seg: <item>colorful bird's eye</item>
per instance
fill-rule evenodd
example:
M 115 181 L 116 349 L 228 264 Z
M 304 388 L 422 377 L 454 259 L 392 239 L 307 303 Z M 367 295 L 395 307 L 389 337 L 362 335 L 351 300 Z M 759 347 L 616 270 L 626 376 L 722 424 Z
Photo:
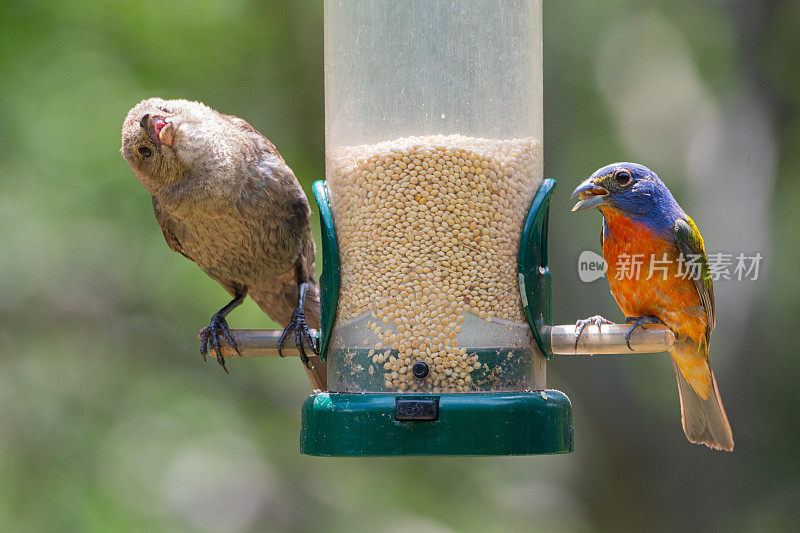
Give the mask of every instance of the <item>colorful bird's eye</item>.
M 148 158 L 152 155 L 152 151 L 149 147 L 145 146 L 140 146 L 138 149 L 139 154 L 144 158 Z
M 614 177 L 618 184 L 624 187 L 630 184 L 632 177 L 630 173 L 626 170 L 620 170 L 615 173 Z

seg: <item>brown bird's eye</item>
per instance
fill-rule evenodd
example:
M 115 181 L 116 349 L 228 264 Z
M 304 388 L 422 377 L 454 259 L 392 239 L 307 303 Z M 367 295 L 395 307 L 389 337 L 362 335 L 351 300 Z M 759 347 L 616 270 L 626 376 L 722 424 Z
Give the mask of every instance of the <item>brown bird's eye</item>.
M 145 146 L 140 146 L 138 149 L 139 154 L 145 158 L 149 158 L 152 154 L 152 150 L 149 147 Z
M 632 180 L 631 174 L 626 170 L 620 170 L 615 173 L 614 177 L 617 183 L 623 187 L 629 185 Z

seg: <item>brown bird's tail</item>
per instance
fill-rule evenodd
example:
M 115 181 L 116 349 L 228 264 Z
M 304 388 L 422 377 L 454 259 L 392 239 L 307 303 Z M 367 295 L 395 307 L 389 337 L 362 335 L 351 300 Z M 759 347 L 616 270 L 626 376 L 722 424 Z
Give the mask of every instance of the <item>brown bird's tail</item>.
M 693 443 L 704 444 L 714 449 L 732 451 L 734 446 L 732 431 L 725 412 L 714 375 L 708 363 L 707 346 L 704 342 L 699 346 L 689 338 L 676 343 L 670 351 L 677 379 L 681 410 L 682 426 L 687 439 Z

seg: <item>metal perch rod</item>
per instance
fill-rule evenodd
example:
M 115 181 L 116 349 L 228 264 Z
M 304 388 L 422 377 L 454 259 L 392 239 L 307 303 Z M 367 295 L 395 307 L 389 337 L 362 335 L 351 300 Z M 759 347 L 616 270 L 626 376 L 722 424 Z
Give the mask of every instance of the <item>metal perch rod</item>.
M 223 341 L 222 350 L 224 357 L 278 357 L 278 340 L 281 336 L 282 330 L 240 329 L 230 329 L 231 333 L 239 347 L 241 354 L 237 353 L 232 347 Z M 296 346 L 294 332 L 286 338 L 283 350 L 284 356 L 291 356 L 298 357 L 300 353 Z M 306 344 L 306 353 L 311 361 L 319 359 Z M 310 332 L 313 339 L 317 341 L 319 333 L 311 328 Z
M 238 329 L 231 329 L 231 333 L 239 348 L 239 354 L 223 340 L 221 348 L 224 357 L 228 358 L 243 357 L 278 357 L 278 341 L 281 335 L 282 330 Z M 309 366 L 306 371 L 313 389 L 318 390 L 327 390 L 327 373 L 325 364 L 307 345 L 305 350 L 309 360 Z M 295 337 L 292 333 L 285 341 L 283 352 L 284 356 L 292 356 L 299 357 L 300 353 L 295 342 Z M 316 342 L 318 338 L 318 331 L 310 330 L 311 336 Z
M 664 352 L 675 343 L 674 333 L 663 325 L 647 325 L 636 329 L 630 337 L 630 349 L 625 339 L 625 335 L 631 326 L 627 324 L 612 324 L 599 327 L 592 325 L 586 327 L 580 338 L 576 350 L 575 343 L 575 325 L 558 325 L 548 328 L 553 354 L 571 355 L 656 353 Z M 224 357 L 278 357 L 277 343 L 281 334 L 281 330 L 233 329 L 231 331 L 241 351 L 241 355 L 237 353 L 225 343 L 222 349 Z M 300 356 L 295 344 L 294 336 L 292 335 L 285 341 L 284 356 Z M 321 360 L 308 349 L 306 350 L 312 365 L 320 368 Z M 317 339 L 319 333 L 315 330 L 311 330 L 312 338 Z
M 550 328 L 551 347 L 554 354 L 569 355 L 613 354 L 659 353 L 665 351 L 675 343 L 675 337 L 672 331 L 663 325 L 649 325 L 637 328 L 630 337 L 630 348 L 625 339 L 625 335 L 631 328 L 631 324 L 609 324 L 598 327 L 593 325 L 587 326 L 584 330 L 579 340 L 576 349 L 575 342 L 575 325 L 557 325 Z

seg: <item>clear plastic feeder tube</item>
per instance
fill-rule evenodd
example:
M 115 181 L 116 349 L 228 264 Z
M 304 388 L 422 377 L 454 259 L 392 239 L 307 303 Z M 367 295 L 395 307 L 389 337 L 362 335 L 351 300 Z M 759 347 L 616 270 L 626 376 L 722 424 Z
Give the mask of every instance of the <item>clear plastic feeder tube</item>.
M 542 93 L 541 10 L 540 1 L 326 0 L 325 9 L 326 160 L 328 189 L 339 243 L 341 289 L 329 355 L 329 387 L 334 392 L 450 392 L 539 390 L 544 388 L 544 359 L 537 349 L 524 318 L 517 276 L 517 255 L 522 224 L 534 193 L 542 180 Z

